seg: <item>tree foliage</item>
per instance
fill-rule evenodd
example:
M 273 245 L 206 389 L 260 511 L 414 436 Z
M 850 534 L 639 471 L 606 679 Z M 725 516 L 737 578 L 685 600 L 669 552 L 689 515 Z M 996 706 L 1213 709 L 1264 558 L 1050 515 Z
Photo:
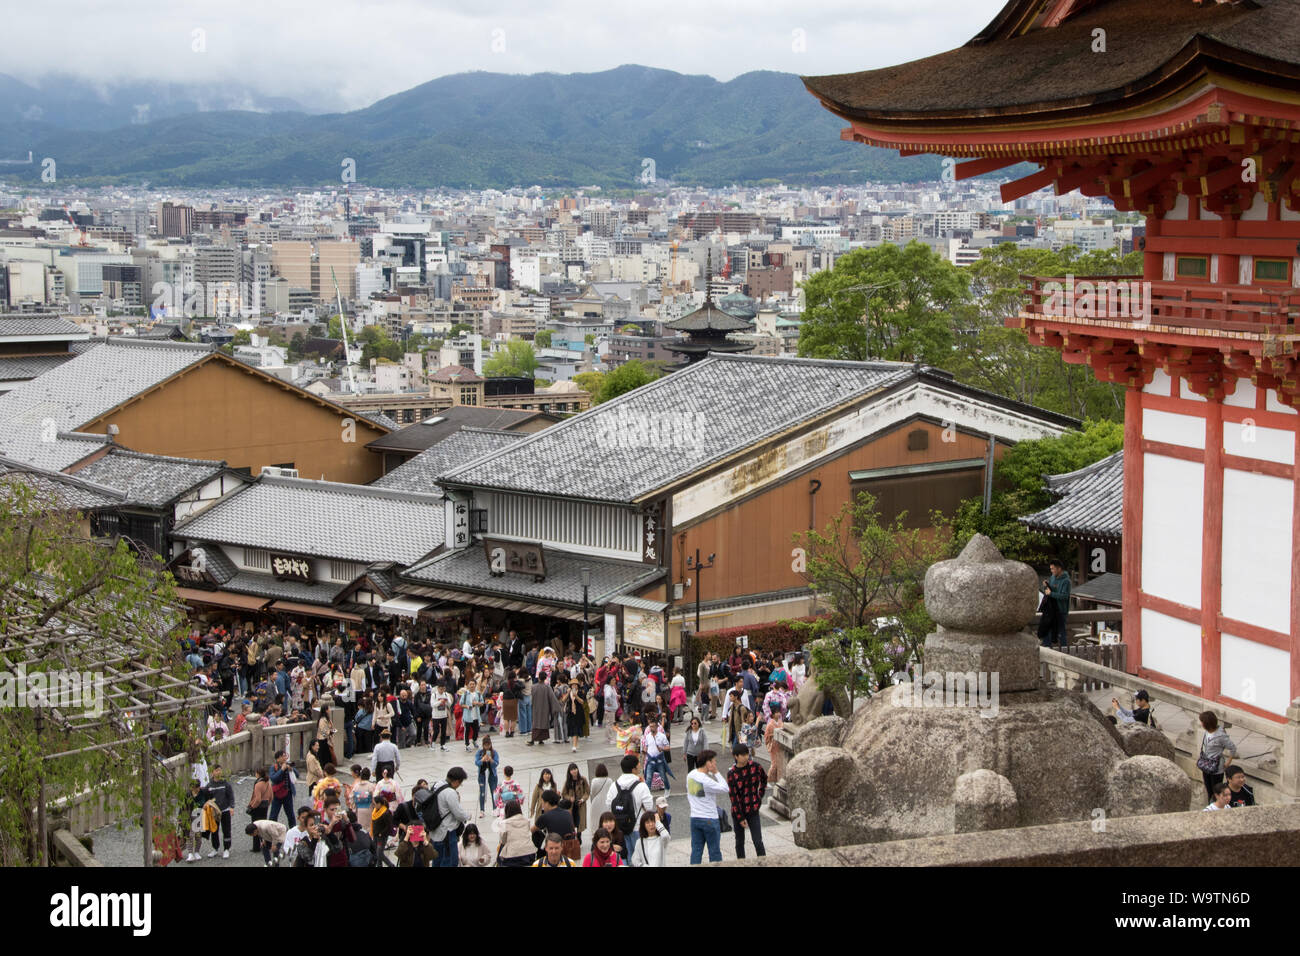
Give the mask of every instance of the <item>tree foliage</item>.
M 552 331 L 544 329 L 536 332 L 534 338 L 534 344 L 536 348 L 550 348 L 552 341 Z
M 1141 271 L 1140 252 L 1122 256 L 1114 250 L 1081 251 L 1072 245 L 1057 252 L 1003 243 L 983 250 L 979 261 L 961 270 L 920 242 L 901 247 L 891 244 L 852 252 L 838 259 L 832 269 L 812 275 L 803 285 L 807 305 L 798 343 L 801 356 L 861 360 L 867 358 L 918 361 L 949 371 L 959 380 L 1020 401 L 1074 417 L 1119 420 L 1123 412 L 1123 388 L 1097 381 L 1090 368 L 1065 363 L 1058 350 L 1032 345 L 1021 328 L 1007 328 L 1004 321 L 1020 313 L 1027 300 L 1026 284 L 1020 276 L 1111 275 L 1136 274 Z
M 539 365 L 532 344 L 521 339 L 512 339 L 506 343 L 506 347 L 495 354 L 483 364 L 484 375 L 488 377 L 524 377 L 533 378 Z
M 857 250 L 839 258 L 832 269 L 816 273 L 803 284 L 806 306 L 799 341 L 800 356 L 857 360 L 878 359 L 921 362 L 939 367 L 950 358 L 954 337 L 954 320 L 961 320 L 970 307 L 968 276 L 924 244 L 914 241 L 903 247 L 892 244 Z
M 983 514 L 982 499 L 974 498 L 963 502 L 953 522 L 954 539 L 961 547 L 977 532 L 987 535 L 1006 557 L 1041 567 L 1053 556 L 1066 552 L 1057 539 L 1028 530 L 1018 519 L 1043 509 L 1052 500 L 1045 488 L 1044 476 L 1075 471 L 1117 452 L 1123 448 L 1123 427 L 1119 422 L 1088 421 L 1082 431 L 1072 431 L 1060 436 L 1021 442 L 1006 451 L 997 463 L 994 473 L 994 489 L 989 514 Z
M 98 655 L 125 656 L 140 675 L 132 692 L 142 698 L 166 679 L 188 680 L 188 672 L 173 628 L 184 621 L 172 579 L 149 559 L 138 558 L 122 539 L 99 541 L 86 538 L 78 516 L 53 507 L 54 501 L 14 475 L 0 480 L 0 668 L 10 680 L 23 662 L 29 689 L 33 674 L 97 672 Z M 58 798 L 93 790 L 102 796 L 114 817 L 139 819 L 141 810 L 140 773 L 144 753 L 156 754 L 158 747 L 139 738 L 145 730 L 166 732 L 178 748 L 194 738 L 195 724 L 184 716 L 151 720 L 138 712 L 128 717 L 100 696 L 104 715 L 88 719 L 83 707 L 41 708 L 42 731 L 37 735 L 36 708 L 7 700 L 0 711 L 0 862 L 8 866 L 37 863 L 36 816 L 38 780 L 43 778 L 48 816 L 56 815 Z M 180 810 L 184 785 L 176 778 L 159 777 L 154 780 L 152 800 L 155 815 L 169 829 Z M 103 748 L 44 760 L 41 756 L 66 753 L 92 746 Z M 34 662 L 29 658 L 32 642 L 40 645 Z
M 950 555 L 952 533 L 937 514 L 932 528 L 905 528 L 905 512 L 884 521 L 873 495 L 860 491 L 855 499 L 846 503 L 822 531 L 811 530 L 794 535 L 804 548 L 804 579 L 830 610 L 829 618 L 793 625 L 812 641 L 812 659 L 821 685 L 836 701 L 837 710 L 847 716 L 859 697 L 872 695 L 893 671 L 922 656 L 924 639 L 934 626 L 924 606 L 924 577 L 929 565 Z
M 592 404 L 600 404 L 657 379 L 663 374 L 640 360 L 633 359 L 626 362 L 604 375 L 597 392 L 593 394 Z

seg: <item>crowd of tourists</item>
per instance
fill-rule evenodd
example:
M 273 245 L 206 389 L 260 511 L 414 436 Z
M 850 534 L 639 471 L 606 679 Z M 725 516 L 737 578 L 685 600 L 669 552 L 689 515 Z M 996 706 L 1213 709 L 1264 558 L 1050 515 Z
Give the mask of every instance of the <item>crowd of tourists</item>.
M 185 651 L 197 681 L 220 694 L 206 720 L 210 742 L 257 724 L 265 728 L 304 720 L 316 722 L 302 781 L 285 751 L 256 776 L 245 829 L 267 866 L 662 865 L 671 836 L 672 736 L 678 723 L 690 814 L 691 863 L 720 859 L 720 834 L 734 830 L 738 857 L 743 857 L 746 833 L 760 856 L 764 854 L 759 807 L 768 785 L 782 774 L 780 750 L 773 740 L 806 673 L 800 655 L 768 660 L 737 646 L 729 656 L 707 655 L 696 670 L 696 692 L 689 696 L 682 669 L 644 664 L 637 655 L 611 655 L 600 662 L 523 640 L 514 630 L 475 642 L 464 627 L 454 639 L 375 633 L 347 637 L 290 623 L 286 628 L 207 629 L 190 634 Z M 627 745 L 615 779 L 602 763 L 588 782 L 573 762 L 559 781 L 547 769 L 527 794 L 492 743 L 492 737 L 528 737 L 528 746 L 568 745 L 573 753 L 596 729 L 609 727 L 608 739 Z M 184 859 L 198 861 L 203 843 L 211 839 L 210 855 L 229 856 L 234 794 L 217 767 L 209 778 L 194 780 Z M 435 785 L 421 778 L 406 794 L 398 782 L 403 749 L 463 747 L 478 779 L 480 817 L 490 808 L 498 832 L 483 834 L 460 803 L 459 789 L 470 774 L 458 765 Z M 720 744 L 733 752 L 734 764 L 724 777 L 704 725 L 721 719 Z M 344 753 L 335 754 L 333 706 L 344 710 Z M 769 750 L 772 777 L 751 754 L 760 742 Z M 592 818 L 590 846 L 578 845 Z M 365 753 L 342 777 L 338 768 Z

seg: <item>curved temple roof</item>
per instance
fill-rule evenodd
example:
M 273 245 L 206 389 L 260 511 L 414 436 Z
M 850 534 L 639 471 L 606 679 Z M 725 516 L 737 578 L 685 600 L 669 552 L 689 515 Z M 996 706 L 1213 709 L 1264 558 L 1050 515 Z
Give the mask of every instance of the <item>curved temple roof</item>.
M 1117 112 L 1185 90 L 1211 72 L 1300 92 L 1300 0 L 1242 0 L 1232 3 L 1178 0 L 1010 0 L 986 30 L 958 49 L 903 64 L 865 72 L 802 78 L 806 86 L 829 110 L 851 121 L 883 123 L 892 128 L 933 124 L 938 120 L 960 120 L 964 128 L 989 128 L 1013 122 L 1047 124 L 1094 114 L 1102 107 Z M 1105 52 L 1093 52 L 1097 29 L 1104 30 Z

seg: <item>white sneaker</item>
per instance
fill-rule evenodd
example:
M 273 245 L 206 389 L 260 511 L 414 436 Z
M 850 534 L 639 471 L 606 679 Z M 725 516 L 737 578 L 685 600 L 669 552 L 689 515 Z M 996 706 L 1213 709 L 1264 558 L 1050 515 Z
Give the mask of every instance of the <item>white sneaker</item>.
M 217 857 L 217 849 L 213 849 L 208 851 L 206 855 L 209 859 Z
M 195 861 L 199 858 L 197 854 L 189 853 L 186 857 L 186 862 L 191 863 Z
M 229 859 L 230 855 L 230 854 L 229 850 L 226 850 L 222 852 L 222 858 L 225 859 Z

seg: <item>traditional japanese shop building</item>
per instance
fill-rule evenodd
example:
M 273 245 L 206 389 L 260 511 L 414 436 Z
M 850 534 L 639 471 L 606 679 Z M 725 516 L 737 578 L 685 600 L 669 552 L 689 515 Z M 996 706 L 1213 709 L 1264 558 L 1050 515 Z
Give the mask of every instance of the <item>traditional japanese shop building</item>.
M 796 558 L 794 533 L 824 526 L 857 489 L 872 491 L 888 517 L 904 510 L 921 523 L 932 508 L 951 509 L 960 500 L 981 495 L 989 462 L 1017 441 L 1062 433 L 1077 421 L 957 384 L 945 373 L 903 363 L 853 362 L 713 354 L 673 374 L 446 471 L 437 478 L 448 497 L 444 549 L 400 574 L 403 594 L 474 606 L 492 630 L 506 622 L 523 632 L 578 641 L 585 612 L 607 651 L 618 645 L 664 655 L 680 652 L 682 630 L 704 629 L 774 621 L 809 613 L 811 595 Z M 697 552 L 706 569 L 692 568 Z
M 180 596 L 197 608 L 273 613 L 353 624 L 395 616 L 412 617 L 431 602 L 407 602 L 397 594 L 396 573 L 440 546 L 443 538 L 443 502 L 440 496 L 264 475 L 194 517 L 178 523 L 172 535 L 173 556 L 169 568 L 177 579 Z
M 843 138 L 901 151 L 955 156 L 958 180 L 1028 162 L 1040 169 L 1002 187 L 1006 202 L 1046 187 L 1111 198 L 1118 209 L 1146 215 L 1142 276 L 1120 277 L 1039 277 L 1032 281 L 1028 305 L 1012 324 L 1025 328 L 1032 342 L 1061 351 L 1066 361 L 1089 366 L 1101 380 L 1127 386 L 1123 508 L 1123 635 L 1131 668 L 1148 679 L 1278 719 L 1300 691 L 1300 476 L 1297 472 L 1300 334 L 1296 326 L 1300 269 L 1300 0 L 1204 3 L 1193 0 L 1011 0 L 986 29 L 960 49 L 893 67 L 854 74 L 805 78 L 808 89 L 849 124 Z

